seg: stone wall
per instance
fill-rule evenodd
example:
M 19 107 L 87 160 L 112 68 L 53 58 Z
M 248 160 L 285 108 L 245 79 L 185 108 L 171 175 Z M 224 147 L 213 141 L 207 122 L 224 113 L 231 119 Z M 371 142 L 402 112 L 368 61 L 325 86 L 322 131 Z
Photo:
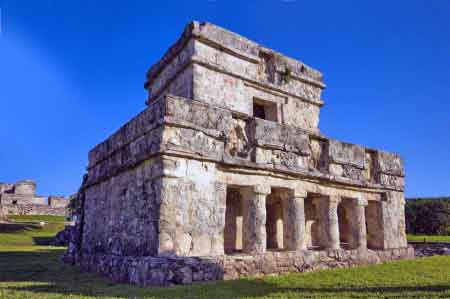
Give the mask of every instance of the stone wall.
M 26 205 L 47 205 L 47 197 L 42 196 L 38 196 L 26 194 L 25 195 L 19 194 L 14 194 L 5 193 L 0 195 L 0 199 L 3 204 L 6 205 L 15 205 L 19 204 Z
M 65 207 L 52 207 L 48 205 L 26 204 L 10 205 L 7 204 L 3 205 L 2 204 L 4 213 L 8 215 L 45 215 L 62 216 L 66 216 L 67 212 Z
M 224 242 L 225 208 L 226 193 L 225 186 L 217 181 L 215 164 L 192 160 L 176 160 L 166 159 L 164 166 L 167 177 L 163 178 L 162 195 L 160 208 L 159 245 L 159 255 L 175 254 L 183 256 L 191 256 L 224 255 Z
M 114 282 L 131 283 L 143 286 L 166 286 L 174 284 L 184 284 L 198 281 L 235 279 L 244 277 L 293 272 L 306 272 L 331 268 L 347 268 L 360 265 L 377 264 L 402 259 L 414 259 L 414 248 L 405 248 L 380 251 L 352 251 L 346 250 L 324 251 L 271 252 L 260 255 L 241 255 L 210 257 L 136 257 L 98 254 L 84 257 L 81 261 L 81 268 L 86 271 L 98 273 L 106 276 Z
M 8 183 L 0 183 L 0 193 L 13 193 L 14 191 L 14 184 Z
M 34 195 L 35 193 L 36 188 L 36 184 L 34 181 L 30 180 L 23 180 L 14 184 L 14 193 L 20 195 Z
M 91 186 L 84 191 L 84 222 L 82 240 L 82 252 L 87 255 L 97 253 L 138 256 L 155 255 L 158 249 L 158 229 L 160 213 L 161 172 L 160 161 L 155 158 L 144 162 L 135 167 L 122 172 L 111 178 Z
M 415 256 L 418 257 L 426 257 L 438 255 L 444 255 L 449 256 L 450 254 L 450 243 L 446 242 L 410 242 L 409 245 L 413 247 L 415 251 Z
M 66 207 L 68 204 L 68 199 L 65 198 L 61 196 L 49 196 L 47 200 L 48 200 L 48 204 L 50 207 L 57 208 L 66 208 Z

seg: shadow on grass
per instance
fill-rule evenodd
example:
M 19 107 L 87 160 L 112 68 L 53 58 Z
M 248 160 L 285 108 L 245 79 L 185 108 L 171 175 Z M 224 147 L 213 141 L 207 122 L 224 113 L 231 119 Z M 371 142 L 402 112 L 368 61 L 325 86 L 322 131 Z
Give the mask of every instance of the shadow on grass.
M 0 223 L 0 233 L 15 233 L 33 230 L 42 228 L 39 224 L 33 223 Z
M 349 287 L 336 285 L 336 287 L 295 287 L 301 284 L 301 279 L 292 287 L 284 287 L 274 281 L 267 281 L 260 279 L 249 279 L 221 282 L 211 282 L 197 283 L 190 285 L 167 288 L 141 288 L 128 285 L 112 283 L 108 280 L 90 273 L 81 273 L 78 268 L 61 264 L 59 258 L 63 253 L 64 249 L 24 252 L 0 252 L 0 282 L 8 282 L 6 288 L 15 291 L 25 291 L 37 293 L 40 297 L 45 298 L 45 293 L 60 294 L 62 299 L 71 294 L 76 294 L 84 296 L 127 298 L 227 298 L 268 297 L 276 295 L 282 298 L 289 296 L 307 298 L 341 298 L 345 297 L 360 298 L 405 298 L 428 297 L 429 291 L 439 297 L 436 293 L 450 292 L 450 284 L 439 284 L 427 286 L 416 286 Z M 16 285 L 17 282 L 29 282 L 29 285 Z M 402 296 L 405 292 L 408 296 Z
M 33 243 L 40 246 L 45 246 L 52 245 L 54 241 L 55 238 L 53 237 L 46 237 L 41 236 L 37 237 L 33 237 Z

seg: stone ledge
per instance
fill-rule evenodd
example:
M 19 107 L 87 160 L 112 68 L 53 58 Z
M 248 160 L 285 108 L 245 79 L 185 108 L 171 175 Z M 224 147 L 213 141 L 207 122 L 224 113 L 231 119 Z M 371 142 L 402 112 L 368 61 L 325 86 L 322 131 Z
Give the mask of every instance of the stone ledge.
M 210 257 L 155 257 L 151 256 L 141 257 L 102 255 L 80 256 L 80 265 L 82 270 L 103 275 L 115 282 L 136 284 L 142 286 L 167 286 L 175 284 L 186 284 L 199 281 L 237 279 L 243 277 L 296 272 L 307 272 L 333 268 L 347 268 L 362 265 L 367 265 L 403 259 L 414 259 L 414 251 L 412 247 L 376 251 L 370 250 L 359 251 L 353 250 L 306 251 L 288 252 L 269 252 L 258 255 L 245 255 L 241 254 Z M 72 258 L 67 255 L 62 260 L 67 263 L 73 263 Z

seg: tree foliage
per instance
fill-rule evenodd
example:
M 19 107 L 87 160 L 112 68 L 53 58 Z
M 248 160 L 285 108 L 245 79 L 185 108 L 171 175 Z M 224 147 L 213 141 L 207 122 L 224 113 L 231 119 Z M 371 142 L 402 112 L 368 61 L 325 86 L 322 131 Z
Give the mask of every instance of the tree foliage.
M 405 207 L 406 227 L 407 233 L 414 234 L 439 235 L 450 235 L 450 197 L 448 198 L 425 198 L 407 199 Z

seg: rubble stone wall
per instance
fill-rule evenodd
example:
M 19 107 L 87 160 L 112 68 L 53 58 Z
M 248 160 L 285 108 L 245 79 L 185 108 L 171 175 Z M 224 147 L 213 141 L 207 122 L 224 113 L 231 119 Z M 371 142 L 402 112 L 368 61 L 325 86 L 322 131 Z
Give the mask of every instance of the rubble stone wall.
M 41 196 L 29 195 L 15 194 L 3 193 L 5 194 L 1 194 L 1 202 L 6 205 L 21 204 L 34 205 L 32 204 L 39 205 L 46 205 L 47 203 L 47 197 Z
M 28 204 L 11 205 L 9 204 L 2 204 L 3 210 L 5 214 L 10 215 L 46 215 L 59 216 L 63 216 L 67 215 L 67 211 L 65 207 L 52 207 L 48 205 Z
M 82 234 L 82 253 L 88 255 L 101 253 L 106 254 L 140 256 L 157 255 L 158 243 L 159 212 L 161 185 L 161 170 L 158 159 L 150 159 L 132 168 L 119 173 L 113 177 L 101 181 L 88 187 L 84 192 L 84 208 L 83 213 L 84 224 Z
M 347 268 L 360 265 L 377 264 L 402 259 L 414 259 L 414 248 L 406 248 L 377 251 L 368 250 L 363 252 L 354 250 L 317 251 L 271 252 L 259 255 L 240 255 L 209 257 L 139 257 L 108 255 L 101 254 L 84 257 L 81 261 L 81 268 L 86 271 L 98 273 L 106 276 L 115 282 L 136 284 L 142 286 L 166 286 L 176 284 L 184 284 L 198 281 L 238 279 L 244 277 L 293 272 L 306 272 L 331 268 Z
M 50 207 L 59 208 L 64 208 L 66 207 L 68 203 L 68 199 L 65 198 L 61 196 L 49 196 L 48 199 L 48 204 Z

